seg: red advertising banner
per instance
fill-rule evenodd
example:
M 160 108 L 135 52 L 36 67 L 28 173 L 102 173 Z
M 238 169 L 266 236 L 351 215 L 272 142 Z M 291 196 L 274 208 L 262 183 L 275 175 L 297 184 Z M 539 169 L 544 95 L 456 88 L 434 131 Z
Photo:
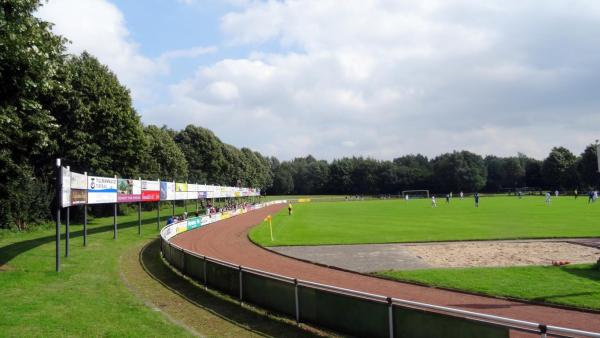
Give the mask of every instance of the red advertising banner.
M 141 199 L 145 202 L 156 201 L 160 201 L 160 191 L 142 191 Z

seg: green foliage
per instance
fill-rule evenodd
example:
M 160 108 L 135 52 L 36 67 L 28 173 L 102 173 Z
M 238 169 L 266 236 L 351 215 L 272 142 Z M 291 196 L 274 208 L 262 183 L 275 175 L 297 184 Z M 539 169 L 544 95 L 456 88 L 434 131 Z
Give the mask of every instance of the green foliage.
M 545 182 L 545 186 L 550 189 L 574 189 L 577 185 L 576 163 L 577 159 L 576 156 L 567 149 L 563 147 L 554 147 L 551 151 L 548 157 L 543 162 L 541 170 L 542 176 Z
M 584 151 L 577 162 L 576 166 L 580 181 L 580 187 L 584 189 L 589 189 L 593 187 L 597 187 L 600 182 L 600 174 L 598 171 L 598 163 L 596 149 L 596 145 L 589 145 Z
M 438 188 L 437 191 L 449 192 L 452 191 L 477 191 L 485 186 L 487 174 L 485 164 L 481 156 L 465 151 L 458 152 L 454 152 L 441 155 L 435 158 L 432 162 L 433 171 Z
M 60 101 L 54 106 L 53 113 L 60 127 L 56 137 L 60 145 L 59 154 L 75 171 L 87 171 L 91 174 L 103 176 L 137 177 L 141 172 L 140 168 L 146 151 L 147 141 L 139 117 L 132 106 L 129 90 L 119 83 L 117 77 L 94 57 L 85 52 L 80 56 L 70 57 L 67 62 L 64 78 L 64 90 Z
M 0 3 L 0 131 L 0 218 L 2 225 L 15 224 L 20 227 L 39 218 L 40 214 L 33 211 L 31 217 L 23 214 L 35 209 L 32 204 L 44 196 L 31 182 L 48 181 L 52 166 L 50 159 L 56 148 L 56 142 L 52 137 L 58 126 L 50 111 L 48 101 L 52 100 L 52 93 L 61 85 L 57 80 L 57 72 L 63 64 L 64 39 L 50 32 L 50 24 L 35 17 L 33 13 L 40 5 L 40 1 L 26 0 L 5 0 Z M 42 201 L 42 206 L 50 204 L 48 199 Z M 12 191 L 18 187 L 22 187 L 23 191 Z M 38 189 L 48 189 L 45 184 Z
M 144 127 L 144 132 L 146 137 L 147 147 L 141 168 L 142 177 L 149 179 L 158 179 L 172 181 L 182 181 L 187 180 L 188 172 L 188 164 L 183 153 L 174 141 L 172 135 L 168 132 L 166 127 L 160 128 L 153 125 Z

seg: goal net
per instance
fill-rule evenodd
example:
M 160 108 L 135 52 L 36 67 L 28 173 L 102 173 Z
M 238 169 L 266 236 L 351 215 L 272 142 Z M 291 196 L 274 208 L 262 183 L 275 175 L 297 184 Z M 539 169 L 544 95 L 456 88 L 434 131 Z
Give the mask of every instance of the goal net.
M 404 190 L 406 191 L 402 191 L 402 196 L 403 198 L 407 198 L 407 195 L 409 199 L 416 198 L 429 198 L 429 190 Z

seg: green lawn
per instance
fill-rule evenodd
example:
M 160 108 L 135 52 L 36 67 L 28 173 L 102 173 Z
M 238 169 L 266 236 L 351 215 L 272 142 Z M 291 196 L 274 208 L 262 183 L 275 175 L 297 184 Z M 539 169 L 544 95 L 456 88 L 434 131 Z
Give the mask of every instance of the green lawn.
M 475 208 L 471 197 L 460 200 L 456 197 L 449 205 L 442 199 L 438 199 L 438 208 L 431 208 L 429 200 L 382 200 L 312 203 L 302 203 L 294 204 L 294 216 L 288 216 L 285 209 L 273 217 L 274 240 L 271 241 L 268 226 L 265 222 L 252 230 L 249 237 L 263 246 L 374 243 L 463 240 L 533 238 L 570 237 L 587 237 L 600 236 L 600 203 L 588 204 L 586 197 L 575 200 L 571 197 L 553 198 L 551 206 L 545 206 L 544 197 L 525 197 L 521 200 L 514 197 L 481 197 L 480 208 Z
M 119 217 L 120 230 L 117 241 L 112 239 L 112 218 L 97 219 L 90 223 L 88 247 L 82 247 L 81 226 L 71 226 L 71 257 L 64 258 L 64 240 L 61 245 L 62 272 L 54 272 L 54 229 L 49 228 L 31 232 L 18 233 L 4 231 L 0 237 L 0 336 L 16 337 L 33 336 L 126 336 L 135 337 L 158 336 L 191 336 L 187 331 L 167 320 L 165 316 L 148 307 L 128 290 L 120 277 L 119 258 L 127 249 L 157 237 L 155 212 L 148 212 L 141 236 L 137 234 L 137 215 Z M 164 209 L 162 214 L 166 215 L 171 209 Z
M 377 274 L 399 280 L 423 283 L 428 285 L 468 291 L 490 295 L 537 301 L 590 309 L 600 310 L 600 272 L 595 265 L 587 264 L 560 267 L 546 266 L 491 268 L 430 269 L 426 270 L 400 271 L 385 271 Z

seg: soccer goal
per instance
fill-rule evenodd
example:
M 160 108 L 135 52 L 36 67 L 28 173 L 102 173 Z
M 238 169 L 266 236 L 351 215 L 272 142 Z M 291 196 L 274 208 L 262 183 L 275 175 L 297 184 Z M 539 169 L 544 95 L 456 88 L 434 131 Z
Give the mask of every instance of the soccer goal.
M 402 191 L 402 197 L 405 198 L 408 196 L 408 198 L 429 198 L 429 190 L 404 190 L 406 191 Z

